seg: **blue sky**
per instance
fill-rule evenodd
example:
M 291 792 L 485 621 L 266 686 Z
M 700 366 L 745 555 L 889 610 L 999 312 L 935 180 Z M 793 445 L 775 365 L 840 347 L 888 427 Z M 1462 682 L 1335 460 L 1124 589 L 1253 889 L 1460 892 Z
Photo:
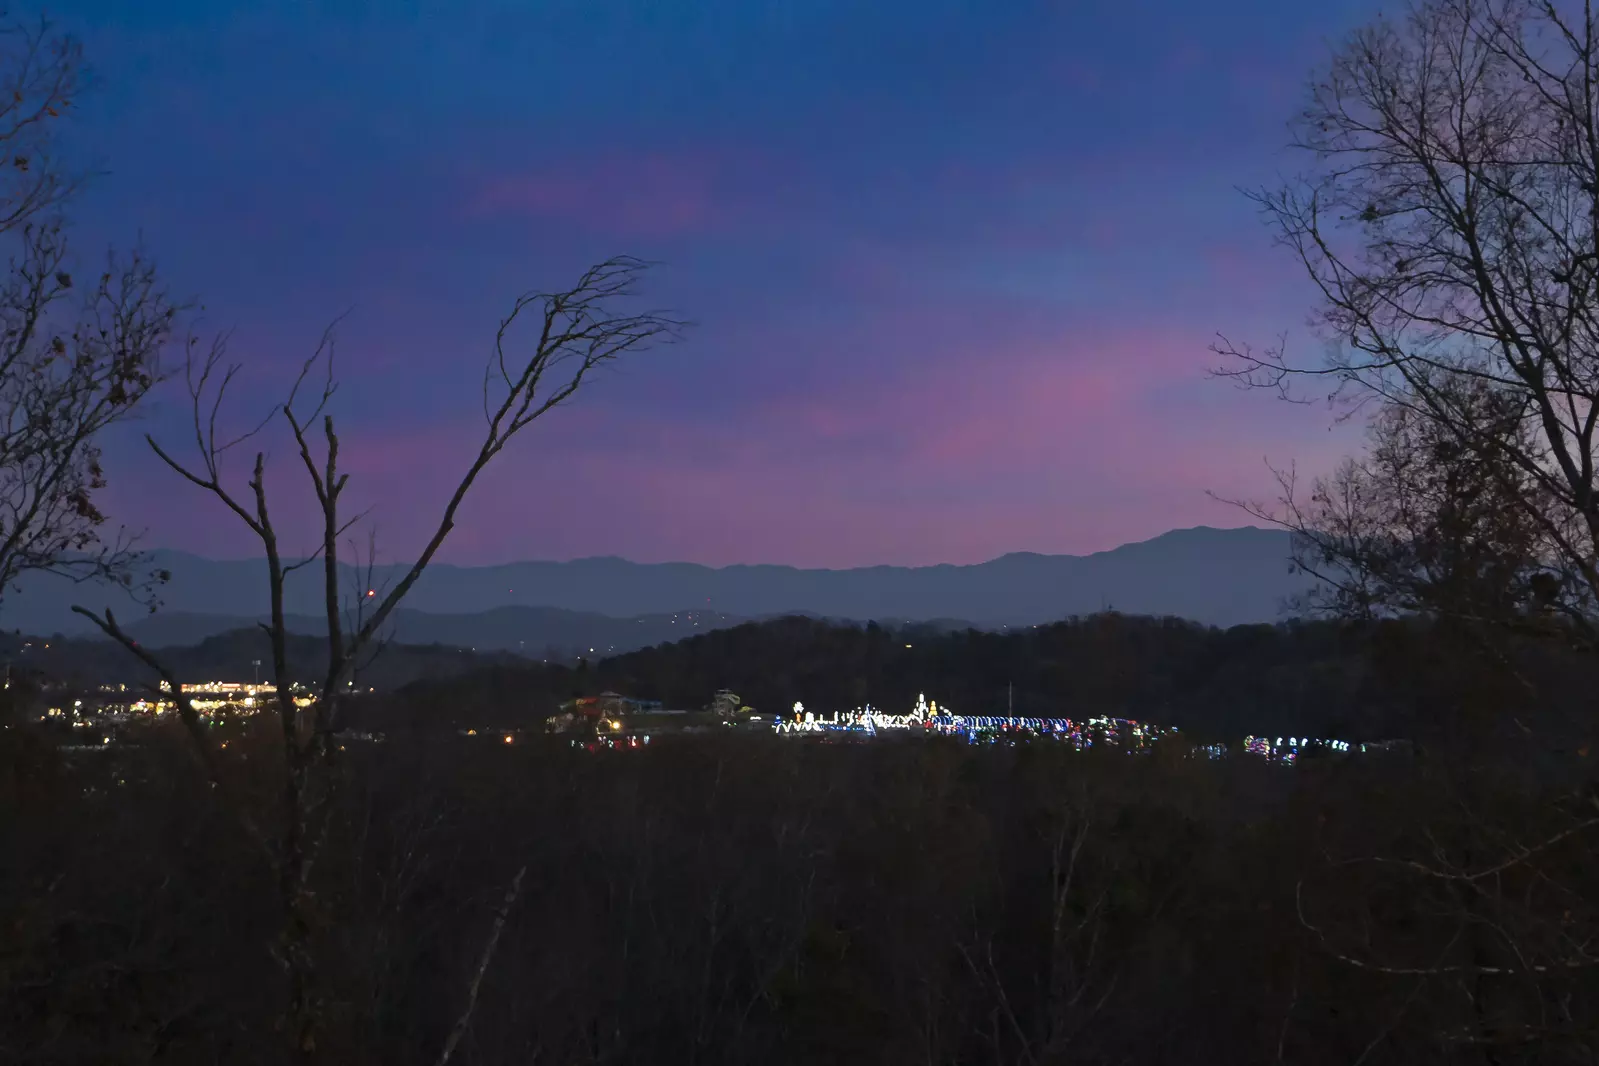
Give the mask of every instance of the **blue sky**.
M 622 251 L 662 261 L 649 295 L 699 323 L 687 343 L 639 358 L 517 441 L 468 507 L 446 554 L 459 562 L 617 554 L 637 559 L 844 565 L 979 561 L 1008 551 L 1085 552 L 1190 524 L 1242 524 L 1243 516 L 1206 496 L 1266 493 L 1266 459 L 1319 470 L 1357 442 L 1316 409 L 1284 406 L 1206 377 L 1212 335 L 1315 344 L 1303 325 L 1313 296 L 1238 193 L 1297 165 L 1281 148 L 1307 76 L 1339 36 L 1375 12 L 1372 3 L 832 3 L 458 3 L 66 3 L 51 13 L 83 36 L 100 84 L 75 115 L 71 144 L 107 167 L 77 209 L 82 247 L 142 239 L 178 289 L 203 301 L 205 328 L 230 330 L 251 402 L 266 403 L 341 312 L 339 411 L 357 506 L 370 506 L 388 554 L 414 552 L 476 444 L 480 372 L 497 321 L 520 291 L 561 285 L 594 259 Z M 154 463 L 127 431 L 114 440 L 108 508 L 155 543 L 220 556 L 252 554 L 246 531 Z M 310 533 L 303 495 L 280 439 L 271 444 L 283 525 Z M 168 394 L 137 429 L 177 439 L 182 397 Z

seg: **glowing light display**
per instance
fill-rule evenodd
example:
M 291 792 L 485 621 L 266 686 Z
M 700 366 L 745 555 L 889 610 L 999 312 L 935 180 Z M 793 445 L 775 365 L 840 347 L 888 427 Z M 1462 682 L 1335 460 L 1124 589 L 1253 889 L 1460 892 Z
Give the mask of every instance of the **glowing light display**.
M 887 714 L 868 704 L 847 712 L 825 715 L 804 711 L 801 703 L 796 702 L 794 719 L 774 721 L 773 729 L 778 735 L 813 734 L 836 732 L 874 736 L 882 732 L 901 731 L 963 736 L 972 744 L 1009 742 L 1026 739 L 1044 739 L 1068 743 L 1080 751 L 1103 745 L 1133 752 L 1149 752 L 1160 740 L 1180 737 L 1179 729 L 1111 716 L 1097 716 L 1081 719 L 1014 715 L 960 715 L 921 694 L 909 714 Z M 1330 753 L 1348 753 L 1351 749 L 1349 742 L 1301 737 L 1274 738 L 1247 736 L 1242 749 L 1249 754 L 1292 766 L 1303 752 L 1318 748 Z M 1193 757 L 1215 759 L 1228 755 L 1227 744 L 1185 746 L 1184 753 Z

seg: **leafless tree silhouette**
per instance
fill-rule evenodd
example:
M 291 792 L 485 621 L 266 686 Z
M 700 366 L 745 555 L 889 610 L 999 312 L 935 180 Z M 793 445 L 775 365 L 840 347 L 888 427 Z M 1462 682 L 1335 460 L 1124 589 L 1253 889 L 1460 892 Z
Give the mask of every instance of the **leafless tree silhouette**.
M 1396 18 L 1381 18 L 1351 35 L 1313 86 L 1293 141 L 1314 160 L 1301 179 L 1254 196 L 1277 240 L 1295 253 L 1320 295 L 1317 317 L 1330 353 L 1321 364 L 1293 361 L 1282 342 L 1262 350 L 1220 339 L 1224 375 L 1302 402 L 1319 389 L 1343 418 L 1366 418 L 1371 440 L 1365 453 L 1301 493 L 1292 471 L 1280 472 L 1281 500 L 1248 508 L 1294 532 L 1297 564 L 1321 580 L 1316 604 L 1342 616 L 1427 615 L 1502 655 L 1508 634 L 1566 641 L 1599 653 L 1599 164 L 1599 28 L 1591 2 L 1559 4 L 1546 0 L 1415 0 Z M 1557 845 L 1578 849 L 1594 828 L 1591 797 L 1578 792 L 1531 810 L 1476 813 L 1448 840 L 1441 815 L 1433 838 L 1408 851 L 1358 860 L 1404 880 L 1403 895 L 1427 902 L 1432 921 L 1398 962 L 1359 939 L 1365 915 L 1298 916 L 1316 944 L 1351 966 L 1395 978 L 1457 982 L 1478 1015 L 1449 1041 L 1484 1045 L 1570 1037 L 1558 1007 L 1576 972 L 1591 966 L 1592 906 L 1581 903 L 1592 872 L 1579 862 L 1543 867 Z
M 109 256 L 89 285 L 75 279 L 62 209 L 79 184 L 57 150 L 58 128 L 84 88 L 85 74 L 80 45 L 45 22 L 0 21 L 0 239 L 10 244 L 10 257 L 0 287 L 0 597 L 25 573 L 43 571 L 73 579 L 110 578 L 138 593 L 152 593 L 154 575 L 137 581 L 132 537 L 124 529 L 107 538 L 102 532 L 107 519 L 94 501 L 104 482 L 98 438 L 111 424 L 127 419 L 161 376 L 160 358 L 178 312 L 144 255 Z
M 1589 3 L 1576 10 L 1540 0 L 1422 0 L 1396 19 L 1382 19 L 1355 33 L 1336 55 L 1295 126 L 1295 144 L 1314 157 L 1312 169 L 1288 186 L 1254 195 L 1278 240 L 1294 251 L 1322 296 L 1318 319 L 1331 345 L 1322 364 L 1295 363 L 1280 344 L 1261 351 L 1222 339 L 1215 349 L 1228 358 L 1223 371 L 1243 383 L 1305 398 L 1295 384 L 1321 385 L 1346 415 L 1380 408 L 1389 414 L 1380 446 L 1391 451 L 1405 441 L 1434 454 L 1421 459 L 1477 467 L 1477 479 L 1526 526 L 1525 561 L 1541 578 L 1521 581 L 1514 616 L 1530 611 L 1563 616 L 1591 642 L 1599 575 L 1599 489 L 1595 483 L 1595 433 L 1599 426 L 1599 66 L 1599 32 Z M 1358 545 L 1321 527 L 1353 517 L 1337 505 L 1355 487 L 1370 496 L 1385 480 L 1358 467 L 1324 489 L 1308 508 L 1276 515 L 1301 533 L 1307 561 L 1328 570 L 1360 569 L 1373 561 L 1372 544 L 1405 542 L 1424 518 L 1470 549 L 1480 537 L 1461 520 L 1457 499 L 1412 497 L 1403 520 L 1385 528 L 1386 510 L 1371 512 Z M 1403 600 L 1422 589 L 1402 562 L 1390 570 Z
M 341 705 L 358 664 L 376 646 L 386 621 L 428 566 L 454 526 L 459 507 L 483 471 L 521 430 L 574 396 L 595 371 L 623 357 L 678 338 L 686 324 L 665 311 L 626 312 L 619 305 L 633 297 L 648 263 L 622 256 L 592 266 L 568 289 L 522 295 L 499 325 L 483 384 L 485 428 L 477 453 L 470 457 L 422 553 L 391 588 L 362 597 L 348 627 L 338 551 L 341 540 L 363 516 L 345 516 L 340 505 L 350 477 L 340 466 L 340 442 L 329 407 L 336 391 L 334 334 L 331 327 L 303 367 L 288 396 L 255 425 L 231 436 L 219 428 L 221 405 L 241 366 L 226 362 L 226 343 L 220 339 L 203 352 L 193 345 L 187 375 L 196 457 L 186 462 L 152 437 L 146 438 L 157 456 L 183 479 L 211 494 L 260 540 L 266 559 L 271 621 L 261 624 L 268 637 L 282 756 L 279 809 L 268 849 L 284 905 L 283 937 L 278 952 L 290 984 L 286 1021 L 298 1049 L 314 1049 L 318 1015 L 310 937 L 315 910 L 309 876 L 326 835 Z M 308 558 L 288 559 L 269 507 L 265 449 L 258 446 L 243 494 L 230 484 L 224 465 L 231 451 L 255 443 L 269 427 L 286 426 L 320 508 L 319 546 Z M 327 629 L 327 667 L 320 681 L 298 696 L 288 666 L 284 586 L 290 572 L 321 562 Z M 198 715 L 173 673 L 129 636 L 109 609 L 101 614 L 74 607 L 160 674 L 215 782 L 225 789 L 225 770 Z M 524 341 L 516 328 L 529 320 L 535 325 L 532 342 Z

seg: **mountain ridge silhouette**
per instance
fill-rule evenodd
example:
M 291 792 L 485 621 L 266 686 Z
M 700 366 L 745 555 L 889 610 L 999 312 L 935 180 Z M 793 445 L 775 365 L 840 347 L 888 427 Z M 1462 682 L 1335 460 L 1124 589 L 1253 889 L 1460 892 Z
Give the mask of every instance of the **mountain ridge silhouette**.
M 776 564 L 739 564 L 719 568 L 690 563 L 636 563 L 613 556 L 554 562 L 531 561 L 472 567 L 441 563 L 431 566 L 413 588 L 402 609 L 410 616 L 479 615 L 507 608 L 550 609 L 625 620 L 703 611 L 747 620 L 795 612 L 859 621 L 958 619 L 980 627 L 1032 625 L 1111 608 L 1133 614 L 1168 615 L 1221 626 L 1280 620 L 1285 599 L 1307 588 L 1308 578 L 1289 572 L 1290 535 L 1286 531 L 1248 527 L 1229 529 L 1200 526 L 1086 555 L 1012 552 L 983 563 L 807 569 Z M 0 628 L 40 634 L 94 632 L 87 621 L 70 613 L 74 602 L 95 609 L 109 606 L 129 625 L 182 614 L 254 621 L 267 613 L 264 560 L 216 560 L 158 549 L 149 554 L 148 565 L 171 570 L 160 611 L 152 618 L 116 590 L 70 584 L 46 575 L 28 575 L 0 606 Z M 291 573 L 284 592 L 288 614 L 322 616 L 319 566 Z M 377 566 L 373 581 L 379 588 L 398 577 L 409 564 Z M 345 566 L 346 587 L 354 594 L 357 570 Z M 433 639 L 426 624 L 404 639 Z M 581 628 L 584 618 L 550 620 Z

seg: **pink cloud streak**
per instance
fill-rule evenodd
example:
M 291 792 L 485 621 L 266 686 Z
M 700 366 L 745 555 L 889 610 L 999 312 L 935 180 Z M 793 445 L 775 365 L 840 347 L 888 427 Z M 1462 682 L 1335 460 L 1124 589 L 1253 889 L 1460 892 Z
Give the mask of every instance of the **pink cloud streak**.
M 998 360 L 938 361 L 910 384 L 893 382 L 823 394 L 775 397 L 727 421 L 686 424 L 646 413 L 579 407 L 527 435 L 488 477 L 464 516 L 449 555 L 462 560 L 613 553 L 658 560 L 677 558 L 714 563 L 770 561 L 833 566 L 899 562 L 974 562 L 1013 550 L 1090 552 L 1190 523 L 1242 523 L 1242 513 L 1206 497 L 1207 488 L 1226 496 L 1262 495 L 1269 487 L 1263 459 L 1284 441 L 1268 400 L 1222 393 L 1218 402 L 1246 417 L 1179 419 L 1158 410 L 1151 389 L 1189 370 L 1197 376 L 1207 363 L 1200 339 L 1147 330 L 1041 346 Z M 362 497 L 443 499 L 445 475 L 419 475 L 442 455 L 468 450 L 468 427 L 438 426 L 430 433 L 348 446 Z M 1313 466 L 1334 454 L 1308 433 L 1298 457 Z M 579 495 L 590 501 L 580 508 L 563 502 Z

